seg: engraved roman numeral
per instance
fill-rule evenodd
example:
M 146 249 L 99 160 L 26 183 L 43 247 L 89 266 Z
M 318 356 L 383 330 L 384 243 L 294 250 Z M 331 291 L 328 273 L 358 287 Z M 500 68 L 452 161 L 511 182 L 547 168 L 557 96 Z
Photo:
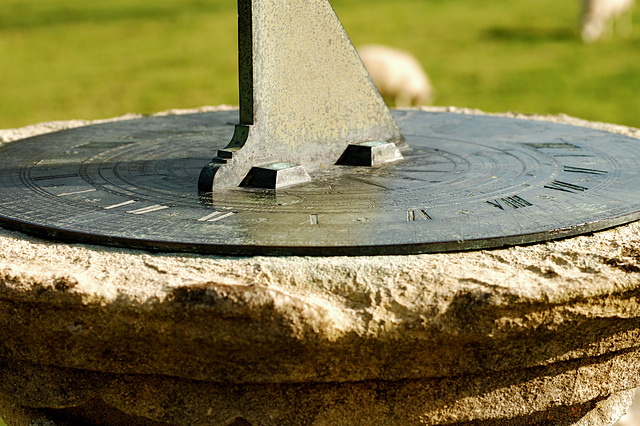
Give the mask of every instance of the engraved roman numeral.
M 583 168 L 570 166 L 564 166 L 563 170 L 564 172 L 573 173 L 586 174 L 599 175 L 603 175 L 609 173 L 606 171 L 600 170 L 587 168 Z
M 589 188 L 569 183 L 555 180 L 548 185 L 544 185 L 544 188 L 560 191 L 572 193 L 584 192 Z
M 432 219 L 425 209 L 422 209 L 418 210 L 411 210 L 407 211 L 407 221 L 429 220 L 433 220 Z
M 486 201 L 484 202 L 502 210 L 505 210 L 505 206 L 515 209 L 527 207 L 533 205 L 533 204 L 522 198 L 518 196 L 513 196 L 504 198 L 496 199 L 492 201 Z

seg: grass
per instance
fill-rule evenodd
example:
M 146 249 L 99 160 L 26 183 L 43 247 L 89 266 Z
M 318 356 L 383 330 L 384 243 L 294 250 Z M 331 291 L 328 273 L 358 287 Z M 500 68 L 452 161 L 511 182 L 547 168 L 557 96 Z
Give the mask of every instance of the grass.
M 49 0 L 45 2 L 22 0 L 4 0 L 0 23 L 0 129 L 49 120 L 110 117 L 127 112 L 147 113 L 172 108 L 182 108 L 225 103 L 237 105 L 236 6 L 234 0 L 105 0 L 98 2 L 80 2 L 76 0 Z M 578 32 L 579 1 L 538 0 L 525 2 L 513 0 L 333 0 L 333 5 L 355 44 L 382 43 L 403 48 L 416 54 L 428 72 L 437 90 L 436 104 L 481 108 L 488 111 L 512 111 L 547 113 L 565 113 L 579 117 L 640 127 L 640 31 L 636 28 L 629 38 L 614 37 L 607 41 L 589 45 L 582 44 Z
M 343 21 L 347 28 L 353 27 L 352 38 L 355 44 L 372 41 L 407 47 L 417 55 L 429 73 L 438 91 L 437 104 L 475 107 L 490 111 L 514 110 L 524 112 L 565 113 L 589 119 L 621 123 L 636 126 L 640 126 L 640 63 L 638 53 L 640 37 L 637 30 L 627 39 L 612 38 L 609 42 L 586 45 L 581 42 L 578 31 L 579 1 L 562 2 L 543 0 L 532 2 L 485 0 L 468 1 L 460 0 L 402 1 L 369 1 L 366 13 L 356 13 L 361 8 L 355 1 L 343 0 L 345 11 Z M 381 16 L 394 16 L 393 21 L 407 22 L 406 29 L 400 31 L 399 23 L 376 18 Z M 381 23 L 372 28 L 370 21 Z

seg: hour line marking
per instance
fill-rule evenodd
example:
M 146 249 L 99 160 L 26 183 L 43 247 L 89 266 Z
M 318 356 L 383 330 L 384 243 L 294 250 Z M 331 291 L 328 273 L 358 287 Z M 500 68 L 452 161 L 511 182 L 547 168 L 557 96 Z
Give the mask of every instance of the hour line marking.
M 231 216 L 237 214 L 234 212 L 229 212 L 225 213 L 217 211 L 216 211 L 212 213 L 199 219 L 198 220 L 198 221 L 202 221 L 215 222 Z
M 43 166 L 60 165 L 79 164 L 81 163 L 83 159 L 81 158 L 55 158 L 51 159 L 43 159 L 37 162 L 37 165 Z
M 586 191 L 589 188 L 565 182 L 555 180 L 548 185 L 544 185 L 544 188 L 560 191 L 574 193 Z
M 125 213 L 136 214 L 144 214 L 161 210 L 169 208 L 169 206 L 159 205 L 154 205 L 135 210 L 128 211 Z
M 550 143 L 524 143 L 524 145 L 528 146 L 535 149 L 580 149 L 580 147 L 569 143 L 563 142 L 552 142 Z
M 504 209 L 503 204 L 514 209 L 527 207 L 534 205 L 519 196 L 512 196 L 504 198 L 496 199 L 492 201 L 484 201 L 486 203 L 502 210 L 506 210 Z
M 57 196 L 64 196 L 77 194 L 81 194 L 85 193 L 94 192 L 98 190 L 94 188 L 94 189 L 83 190 L 79 191 L 65 193 L 57 194 Z
M 309 216 L 309 220 L 305 220 L 305 221 L 300 223 L 300 225 L 307 225 L 309 224 L 314 225 L 318 225 L 319 223 L 319 219 L 320 215 L 318 214 L 310 214 Z
M 421 209 L 417 210 L 418 214 L 416 217 L 416 210 L 411 210 L 407 211 L 407 221 L 428 220 L 432 220 L 432 219 L 425 209 Z
M 31 180 L 36 181 L 42 180 L 57 179 L 61 179 L 68 178 L 77 177 L 80 175 L 77 173 L 69 173 L 67 174 L 52 175 L 46 176 L 31 177 Z
M 209 222 L 215 222 L 226 218 L 232 216 L 236 214 L 235 212 L 229 212 L 222 215 L 209 220 Z
M 113 205 L 111 205 L 103 208 L 106 210 L 112 209 L 128 205 L 132 204 L 136 202 L 135 200 L 130 200 L 128 201 L 117 204 Z
M 216 211 L 214 211 L 214 212 L 201 218 L 197 220 L 200 221 L 207 221 L 217 216 L 222 214 L 222 212 Z
M 563 172 L 575 173 L 588 174 L 601 175 L 609 173 L 606 171 L 594 169 L 569 166 L 564 166 Z

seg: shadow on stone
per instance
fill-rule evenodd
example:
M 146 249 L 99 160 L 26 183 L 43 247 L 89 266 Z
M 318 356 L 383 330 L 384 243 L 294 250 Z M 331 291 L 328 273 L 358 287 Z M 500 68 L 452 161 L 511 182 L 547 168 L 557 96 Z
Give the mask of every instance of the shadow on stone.
M 451 424 L 450 426 L 532 426 L 572 426 L 591 411 L 597 408 L 599 402 L 606 398 L 599 398 L 582 404 L 577 404 L 569 406 L 556 407 L 550 410 L 532 413 L 526 416 L 521 416 L 503 419 L 487 420 L 481 420 Z
M 108 405 L 101 398 L 96 398 L 81 406 L 62 409 L 46 409 L 41 411 L 57 426 L 60 425 L 75 425 L 73 426 L 86 425 L 117 426 L 171 426 L 170 423 L 156 421 L 146 418 L 128 414 Z M 239 424 L 233 423 L 234 426 L 244 426 L 243 424 Z

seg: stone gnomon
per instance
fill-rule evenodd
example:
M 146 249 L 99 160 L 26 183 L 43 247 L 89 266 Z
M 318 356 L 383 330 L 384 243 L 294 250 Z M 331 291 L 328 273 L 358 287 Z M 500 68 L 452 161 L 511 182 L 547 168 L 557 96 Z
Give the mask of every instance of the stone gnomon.
M 3 322 L 11 333 L 2 337 L 5 392 L 15 404 L 2 403 L 13 418 L 94 419 L 110 422 L 164 422 L 190 424 L 226 424 L 235 420 L 261 424 L 334 424 L 338 422 L 377 424 L 451 424 L 478 421 L 511 424 L 536 422 L 575 423 L 586 415 L 606 423 L 620 413 L 614 410 L 637 383 L 636 320 L 636 225 L 601 234 L 537 246 L 486 252 L 407 257 L 301 259 L 293 258 L 212 259 L 201 256 L 152 255 L 121 250 L 70 247 L 3 233 L 5 264 L 2 277 Z M 248 135 L 245 121 L 237 130 L 232 142 Z M 46 266 L 48 272 L 33 272 L 35 265 Z M 622 233 L 626 244 L 616 242 Z M 90 263 L 90 268 L 71 265 Z M 107 271 L 120 264 L 118 272 Z
M 275 188 L 276 184 L 266 179 L 256 179 L 253 167 L 268 168 L 273 164 L 287 164 L 277 172 L 284 175 L 291 168 L 299 168 L 293 179 L 286 179 L 282 186 L 310 180 L 306 172 L 336 164 L 342 158 L 345 163 L 362 163 L 347 148 L 357 148 L 362 143 L 377 141 L 388 146 L 388 151 L 378 162 L 396 161 L 402 157 L 395 144 L 405 142 L 402 135 L 328 2 L 320 1 L 238 0 L 240 107 L 240 122 L 231 141 L 201 173 L 198 186 L 201 191 L 212 191 L 244 185 Z

